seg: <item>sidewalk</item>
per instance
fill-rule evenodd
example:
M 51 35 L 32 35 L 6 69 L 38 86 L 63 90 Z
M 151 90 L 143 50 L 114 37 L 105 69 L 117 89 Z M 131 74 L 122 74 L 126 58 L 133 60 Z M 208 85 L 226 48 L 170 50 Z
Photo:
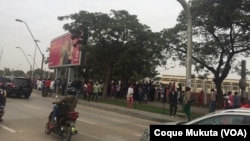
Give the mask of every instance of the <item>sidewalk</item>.
M 105 110 L 110 111 L 116 112 L 121 114 L 130 115 L 134 117 L 160 122 L 178 121 L 182 121 L 186 120 L 182 114 L 184 113 L 177 113 L 177 117 L 173 118 L 169 115 L 159 114 L 145 111 L 134 109 L 128 109 L 127 107 L 117 106 L 115 105 L 98 102 L 92 102 L 94 101 L 89 102 L 85 100 L 81 99 L 79 99 L 78 102 L 78 104 L 97 108 Z M 207 108 L 191 106 L 191 112 L 204 114 L 208 113 L 208 109 Z M 147 105 L 150 105 L 164 108 L 164 107 L 163 103 L 159 102 L 148 102 Z M 41 91 L 33 90 L 33 93 L 41 94 Z M 170 109 L 169 108 L 169 104 L 166 103 L 165 106 L 166 110 Z M 179 106 L 178 109 L 180 108 Z
M 191 107 L 191 111 L 192 113 L 207 114 L 209 110 L 209 109 L 204 107 L 200 107 L 192 105 Z M 156 101 L 158 102 L 149 102 L 146 104 L 158 107 L 164 107 L 164 104 L 160 102 Z M 169 108 L 169 104 L 167 103 L 166 102 L 165 106 L 168 110 Z M 182 106 L 178 105 L 178 109 L 182 108 L 180 107 Z
M 111 111 L 123 114 L 130 115 L 134 117 L 160 122 L 179 121 L 184 121 L 186 120 L 184 114 L 185 113 L 177 113 L 177 117 L 173 118 L 169 115 L 159 114 L 145 111 L 134 109 L 129 109 L 126 107 L 119 106 L 108 104 L 103 103 L 99 102 L 89 102 L 85 100 L 80 99 L 78 100 L 79 104 L 80 104 L 84 105 L 101 109 L 109 111 Z M 207 114 L 208 113 L 208 109 L 207 108 L 191 106 L 191 112 L 203 114 Z M 157 102 L 148 102 L 147 105 L 150 105 L 164 108 L 163 105 L 164 107 L 163 103 Z M 166 110 L 168 110 L 169 104 L 166 104 Z M 182 114 L 184 115 L 179 115 Z M 180 108 L 179 106 L 178 108 Z

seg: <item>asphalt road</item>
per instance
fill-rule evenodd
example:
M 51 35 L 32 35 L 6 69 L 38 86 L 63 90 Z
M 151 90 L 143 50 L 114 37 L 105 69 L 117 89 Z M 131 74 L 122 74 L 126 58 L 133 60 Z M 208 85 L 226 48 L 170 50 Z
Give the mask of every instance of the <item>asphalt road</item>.
M 56 100 L 54 97 L 42 97 L 39 93 L 33 92 L 30 99 L 18 98 L 8 98 L 4 117 L 4 121 L 0 123 L 0 137 L 2 141 L 52 141 L 61 140 L 61 138 L 53 133 L 49 135 L 45 134 L 44 129 L 45 124 L 47 121 L 47 117 L 51 110 L 53 106 L 51 103 Z M 92 106 L 88 106 L 83 104 L 78 104 L 76 110 L 81 114 L 76 123 L 76 126 L 78 130 L 78 134 L 72 137 L 72 141 L 138 141 L 142 132 L 152 124 L 158 123 L 158 122 L 150 120 L 139 118 L 130 114 L 123 114 L 116 112 L 108 110 L 100 109 Z

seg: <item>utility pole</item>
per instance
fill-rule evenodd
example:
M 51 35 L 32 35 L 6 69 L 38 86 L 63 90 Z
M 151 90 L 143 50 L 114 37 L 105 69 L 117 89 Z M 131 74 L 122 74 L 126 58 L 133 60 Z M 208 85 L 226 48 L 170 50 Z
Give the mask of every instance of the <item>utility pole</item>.
M 37 42 L 39 42 L 39 41 L 35 39 L 27 23 L 24 21 L 20 19 L 16 19 L 17 22 L 20 22 L 25 24 L 29 32 L 32 37 L 32 38 L 35 43 L 35 44 L 39 51 L 42 56 L 41 69 L 41 74 L 40 75 L 42 79 L 43 72 L 42 74 L 43 70 L 44 56 L 44 55 L 41 50 Z M 35 59 L 35 54 L 34 57 Z
M 186 87 L 190 87 L 191 89 L 191 74 L 192 58 L 192 18 L 189 6 L 188 5 L 185 0 L 177 0 L 183 7 L 186 15 L 187 21 L 187 48 L 186 65 Z
M 241 89 L 241 101 L 246 100 L 247 99 L 246 90 L 246 60 L 242 60 L 241 67 L 242 71 L 241 69 L 241 78 L 239 82 L 239 86 Z
M 15 48 L 20 49 L 25 57 L 25 58 L 28 63 L 30 67 L 30 72 L 31 74 L 32 66 L 27 57 L 25 53 L 21 47 L 17 47 Z M 32 77 L 31 75 L 30 73 L 30 77 Z M 32 78 L 32 79 L 33 79 L 34 78 Z

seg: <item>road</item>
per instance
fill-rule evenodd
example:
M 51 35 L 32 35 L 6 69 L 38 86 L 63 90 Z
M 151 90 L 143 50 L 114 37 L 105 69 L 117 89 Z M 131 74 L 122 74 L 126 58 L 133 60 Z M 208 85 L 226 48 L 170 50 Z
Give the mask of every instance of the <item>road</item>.
M 53 133 L 49 135 L 45 134 L 44 129 L 45 124 L 47 121 L 47 117 L 51 110 L 53 106 L 51 103 L 56 100 L 58 100 L 53 97 L 41 97 L 41 95 L 37 93 L 32 93 L 31 99 L 17 98 L 7 98 L 7 104 L 5 110 L 4 121 L 0 123 L 0 134 L 1 140 L 12 141 L 58 141 L 62 140 L 60 137 Z M 151 125 L 158 122 L 138 118 L 128 115 L 120 114 L 116 112 L 106 111 L 96 108 L 79 104 L 76 109 L 80 114 L 80 116 L 76 122 L 76 126 L 78 131 L 77 135 L 72 137 L 72 141 L 138 141 L 142 132 Z

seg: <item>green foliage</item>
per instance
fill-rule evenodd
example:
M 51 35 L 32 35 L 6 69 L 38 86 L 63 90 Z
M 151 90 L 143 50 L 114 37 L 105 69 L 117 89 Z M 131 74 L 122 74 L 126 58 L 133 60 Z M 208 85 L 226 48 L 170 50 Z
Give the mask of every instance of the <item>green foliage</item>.
M 195 68 L 195 71 L 200 75 L 199 73 L 204 73 L 207 75 L 209 73 L 214 75 L 214 79 L 216 86 L 217 91 L 222 98 L 221 84 L 230 72 L 234 65 L 237 61 L 236 57 L 240 55 L 246 56 L 250 56 L 249 36 L 250 34 L 249 29 L 250 25 L 249 10 L 250 9 L 245 6 L 249 6 L 249 2 L 244 0 L 193 0 L 189 2 L 192 19 L 192 29 L 193 33 L 192 52 L 192 64 Z M 182 62 L 181 64 L 185 65 L 187 45 L 185 40 L 186 36 L 187 23 L 184 11 L 179 14 L 178 20 L 178 24 L 174 28 L 170 29 L 166 29 L 161 32 L 165 38 L 165 40 L 171 43 L 171 48 L 175 51 L 171 52 Z
M 140 110 L 153 113 L 161 114 L 165 115 L 169 115 L 169 109 L 168 104 L 165 104 L 165 107 L 163 103 L 162 106 L 163 107 L 154 106 L 146 104 L 141 104 L 135 103 L 133 106 L 134 109 Z M 105 99 L 99 99 L 98 101 L 103 103 L 115 105 L 123 107 L 127 107 L 126 103 L 127 104 L 125 100 L 119 100 L 107 99 L 109 100 Z M 191 109 L 192 115 L 191 113 L 192 118 L 197 118 L 202 116 L 204 114 L 192 112 L 192 111 Z M 183 112 L 180 107 L 179 109 L 178 107 L 178 111 L 177 112 L 183 113 Z
M 90 13 L 86 11 L 80 11 L 79 13 L 73 14 L 66 16 L 61 16 L 57 18 L 60 20 L 71 20 L 72 22 L 64 25 L 64 29 L 72 33 L 72 39 L 76 38 L 80 39 L 78 43 L 81 47 L 81 51 L 89 54 L 86 58 L 86 64 L 83 64 L 87 71 L 86 74 L 91 75 L 92 78 L 100 77 L 105 79 L 105 84 L 109 83 L 111 78 L 115 78 L 125 80 L 136 78 L 134 79 L 143 78 L 149 76 L 155 76 L 156 74 L 154 70 L 159 63 L 162 57 L 161 53 L 162 49 L 161 45 L 159 44 L 160 40 L 160 34 L 154 33 L 151 31 L 149 27 L 140 23 L 135 15 L 130 15 L 127 11 L 123 10 L 118 11 L 112 10 L 110 14 L 98 13 Z

